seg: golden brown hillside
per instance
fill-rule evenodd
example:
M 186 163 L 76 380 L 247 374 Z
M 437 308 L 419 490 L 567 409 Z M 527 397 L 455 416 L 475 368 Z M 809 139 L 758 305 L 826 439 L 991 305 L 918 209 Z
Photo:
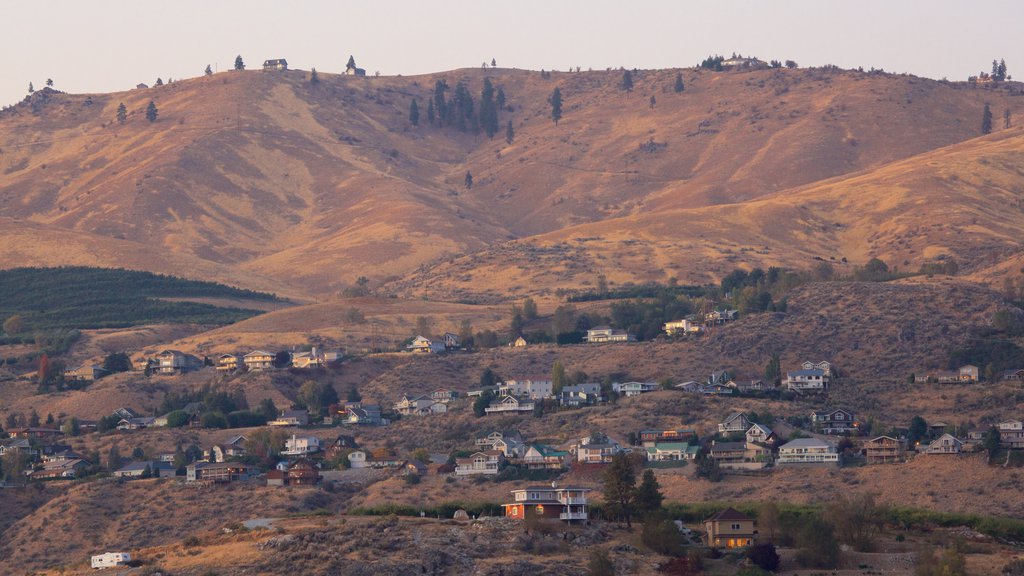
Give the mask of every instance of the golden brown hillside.
M 576 270 L 547 269 L 548 278 L 497 271 L 487 279 L 451 277 L 481 293 L 507 293 L 578 284 L 578 275 L 606 268 L 611 279 L 704 278 L 740 262 L 801 264 L 810 255 L 861 257 L 897 241 L 887 236 L 865 243 L 857 236 L 868 223 L 847 222 L 852 212 L 870 206 L 876 219 L 884 210 L 874 192 L 862 198 L 849 180 L 814 188 L 814 182 L 873 169 L 894 170 L 892 163 L 978 136 L 982 103 L 1017 112 L 1016 83 L 990 90 L 912 77 L 816 69 L 719 73 L 683 69 L 686 91 L 672 92 L 676 70 L 638 71 L 633 93 L 620 90 L 620 71 L 539 74 L 525 71 L 468 69 L 417 77 L 353 78 L 320 73 L 321 83 L 311 86 L 306 72 L 228 72 L 125 93 L 69 95 L 43 90 L 0 116 L 0 224 L 5 232 L 0 251 L 5 266 L 71 263 L 131 267 L 223 281 L 291 296 L 330 295 L 363 274 L 377 281 L 398 279 L 424 265 L 539 233 L 542 248 L 568 240 Z M 508 96 L 498 121 L 514 125 L 515 141 L 430 126 L 424 114 L 436 80 L 447 80 L 449 100 L 461 80 L 477 101 L 485 75 Z M 1013 195 L 1012 158 L 1001 157 L 966 174 L 950 167 L 958 203 L 971 198 L 991 180 Z M 933 236 L 931 215 L 911 212 L 893 233 Z M 556 127 L 546 100 L 555 85 L 564 93 L 564 117 Z M 945 196 L 930 180 L 903 181 L 908 194 Z M 415 290 L 439 295 L 459 292 L 433 274 L 431 284 Z M 963 243 L 988 256 L 1004 247 L 971 236 Z M 411 127 L 407 112 L 414 97 L 421 106 L 421 126 Z M 151 99 L 160 111 L 156 122 L 145 121 L 144 110 Z M 121 101 L 129 112 L 123 125 L 114 120 Z M 709 262 L 697 271 L 681 254 Z M 1010 154 L 1018 142 L 1006 140 L 1000 153 Z M 467 170 L 475 177 L 471 190 L 463 184 Z M 939 240 L 927 257 L 946 248 Z

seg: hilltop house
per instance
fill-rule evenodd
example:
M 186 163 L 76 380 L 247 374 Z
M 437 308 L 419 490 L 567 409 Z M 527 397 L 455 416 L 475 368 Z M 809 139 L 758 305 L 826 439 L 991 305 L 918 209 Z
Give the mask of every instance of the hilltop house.
M 505 461 L 505 456 L 500 450 L 489 450 L 474 453 L 469 458 L 457 458 L 456 463 L 455 476 L 479 475 L 497 475 Z
M 241 356 L 234 354 L 223 354 L 217 357 L 216 371 L 226 372 L 238 370 L 240 366 L 242 366 L 244 361 Z
M 626 397 L 639 395 L 643 393 L 652 392 L 657 390 L 661 387 L 655 382 L 638 382 L 634 381 L 632 382 L 620 383 L 616 382 L 612 384 L 612 391 Z
M 939 383 L 966 383 L 977 382 L 979 379 L 979 367 L 972 365 L 965 365 L 954 371 L 937 371 L 929 377 Z
M 814 438 L 801 438 L 789 442 L 779 447 L 777 464 L 781 465 L 794 464 L 838 464 L 838 454 L 836 447 L 822 440 Z
M 269 59 L 265 60 L 262 67 L 264 71 L 281 70 L 281 71 L 288 70 L 288 65 L 286 59 Z
M 433 340 L 420 335 L 417 335 L 410 344 L 406 346 L 406 350 L 416 353 L 440 353 L 445 352 L 447 348 L 443 339 L 435 339 Z
M 203 360 L 194 355 L 187 354 L 177 350 L 168 349 L 160 352 L 157 356 L 158 364 L 158 373 L 164 375 L 181 374 L 201 369 L 203 365 Z
M 253 469 L 249 465 L 238 462 L 213 463 L 199 461 L 188 465 L 186 469 L 186 482 L 192 483 L 196 482 L 209 483 L 229 483 L 248 479 L 253 473 Z
M 757 538 L 757 533 L 755 520 L 741 513 L 730 507 L 708 518 L 704 523 L 707 536 L 706 545 L 710 547 L 739 548 L 753 546 Z
M 1020 449 L 1024 448 L 1024 423 L 1020 420 L 1007 420 L 997 424 L 996 428 L 998 429 L 1000 438 L 1000 446 L 1009 449 Z
M 87 382 L 91 382 L 101 378 L 109 374 L 111 372 L 96 364 L 89 364 L 70 370 L 64 371 L 64 378 L 66 381 Z
M 905 455 L 904 442 L 898 439 L 887 436 L 880 436 L 864 442 L 863 447 L 867 464 L 882 464 L 903 462 Z
M 785 382 L 787 389 L 795 391 L 823 391 L 827 389 L 830 381 L 830 376 L 823 370 L 816 368 L 811 369 L 804 369 L 788 372 Z
M 295 368 L 302 369 L 322 368 L 333 362 L 338 361 L 342 355 L 338 352 L 325 352 L 313 346 L 309 352 L 297 352 L 292 355 L 291 365 Z
M 244 364 L 249 371 L 253 371 L 269 369 L 274 367 L 275 354 L 261 350 L 256 350 L 244 355 L 243 360 Z
M 307 458 L 300 458 L 292 462 L 288 463 L 284 470 L 276 469 L 267 472 L 266 477 L 266 482 L 268 486 L 314 486 L 320 483 L 322 479 L 318 465 Z
M 587 334 L 584 338 L 585 342 L 592 343 L 623 342 L 632 342 L 636 340 L 635 336 L 626 332 L 625 330 L 615 329 L 608 326 L 600 326 L 587 330 Z
M 301 409 L 303 410 L 283 410 L 277 419 L 269 421 L 266 425 L 273 426 L 307 426 L 309 423 L 309 416 L 307 410 Z
M 532 412 L 535 406 L 534 402 L 526 400 L 521 400 L 514 396 L 505 396 L 491 402 L 489 406 L 485 407 L 485 413 L 522 412 Z
M 718 429 L 719 433 L 727 434 L 732 433 L 744 433 L 749 430 L 752 424 L 748 417 L 743 412 L 736 412 L 731 414 L 718 425 Z
M 405 393 L 402 398 L 392 406 L 397 413 L 407 416 L 418 416 L 442 413 L 447 412 L 447 404 L 436 401 L 429 396 L 425 395 L 419 395 L 413 396 Z
M 761 424 L 753 423 L 746 433 L 746 442 L 752 444 L 771 445 L 775 443 L 776 437 L 773 431 L 769 428 Z
M 571 455 L 568 451 L 560 450 L 539 443 L 529 446 L 523 457 L 523 461 L 526 465 L 528 469 L 562 469 L 568 467 Z
M 950 434 L 946 433 L 941 436 L 927 445 L 918 446 L 918 452 L 922 454 L 960 454 L 963 450 L 963 442 Z
M 497 391 L 499 395 L 507 395 L 534 400 L 549 398 L 553 396 L 553 381 L 548 377 L 529 377 L 531 378 L 509 379 L 500 384 Z
M 700 333 L 703 329 L 699 324 L 695 323 L 688 319 L 682 319 L 682 320 L 666 322 L 663 326 L 663 330 L 668 336 L 687 335 Z
M 577 520 L 584 521 L 588 520 L 587 502 L 586 495 L 591 489 L 587 488 L 568 486 L 560 488 L 553 482 L 550 487 L 542 486 L 533 486 L 522 489 L 513 490 L 513 503 L 503 505 L 506 517 L 515 519 L 524 520 L 528 517 L 548 518 L 564 520 L 570 522 Z
M 856 419 L 852 411 L 840 408 L 835 409 L 817 410 L 812 412 L 810 416 L 811 423 L 818 432 L 829 435 L 841 435 L 847 433 L 855 432 L 860 425 Z
M 314 436 L 305 436 L 299 437 L 293 434 L 291 437 L 285 440 L 285 447 L 281 454 L 287 456 L 303 456 L 316 453 L 320 451 L 321 447 L 319 438 Z
M 350 57 L 350 60 L 346 67 L 345 71 L 342 73 L 345 75 L 362 77 L 366 75 L 365 69 L 356 67 L 353 60 Z

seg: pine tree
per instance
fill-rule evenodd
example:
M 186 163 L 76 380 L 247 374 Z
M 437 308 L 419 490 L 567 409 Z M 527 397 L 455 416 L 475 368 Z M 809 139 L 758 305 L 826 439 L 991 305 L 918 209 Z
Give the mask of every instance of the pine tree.
M 46 82 L 46 86 L 48 87 L 52 87 L 54 83 L 52 79 L 47 79 Z
M 1001 58 L 997 67 L 997 78 L 999 81 L 1003 81 L 1007 79 L 1007 68 L 1004 60 Z
M 35 90 L 32 82 L 30 82 L 28 88 L 28 93 L 30 94 L 34 93 Z
M 1009 109 L 1005 109 L 1003 117 L 1004 119 L 1004 129 L 1008 129 L 1011 128 L 1012 121 L 1011 120 L 1011 113 Z
M 234 64 L 234 70 L 238 71 L 246 69 L 241 55 L 237 55 Z
M 158 114 L 158 110 L 153 100 L 151 100 L 148 105 L 146 111 L 146 118 L 151 122 L 155 122 L 157 118 Z
M 315 67 L 311 69 L 310 80 L 310 84 L 315 86 L 316 85 L 320 82 L 317 71 L 316 71 Z
M 471 172 L 467 170 L 467 172 L 465 176 L 465 186 L 467 189 L 471 189 L 473 184 L 473 178 Z
M 988 103 L 986 103 L 984 107 L 983 113 L 982 128 L 982 134 L 989 134 L 992 132 L 993 124 L 993 117 Z
M 496 67 L 496 59 L 494 58 L 492 58 L 491 65 L 492 68 Z
M 507 122 L 506 135 L 506 140 L 507 144 L 512 144 L 514 139 L 514 131 L 511 119 Z
M 634 86 L 631 72 L 629 70 L 625 70 L 623 74 L 622 81 L 622 87 L 627 93 L 627 94 L 631 92 Z
M 503 87 L 498 86 L 496 95 L 495 99 L 498 110 L 504 109 L 506 104 L 506 96 Z
M 685 87 L 684 88 L 683 78 L 681 73 L 677 73 L 676 79 L 675 81 L 674 90 L 676 93 L 680 93 L 684 91 Z
M 418 126 L 419 118 L 419 112 L 417 100 L 413 99 L 410 105 L 409 115 L 409 119 L 410 123 L 414 126 Z
M 119 104 L 117 109 L 116 116 L 117 122 L 120 124 L 124 124 L 126 120 L 126 114 L 127 116 L 126 108 L 123 102 Z
M 655 95 L 651 95 L 649 101 L 650 108 L 652 109 L 655 107 L 656 103 L 656 99 Z
M 353 55 L 350 55 L 346 65 L 346 70 L 353 69 L 357 68 L 357 66 Z
M 162 79 L 158 77 L 155 83 L 156 86 L 162 86 L 164 83 Z
M 562 117 L 562 96 L 559 88 L 555 87 L 549 99 L 549 102 L 551 106 L 551 117 L 556 126 Z
M 433 125 L 435 122 L 435 111 L 434 106 L 433 99 L 428 99 L 427 117 L 429 124 Z
M 639 511 L 643 513 L 648 513 L 656 511 L 661 507 L 664 497 L 660 490 L 660 486 L 654 474 L 653 470 L 648 469 L 644 471 L 636 496 L 636 506 Z
M 620 453 L 613 456 L 612 461 L 605 470 L 603 476 L 603 486 L 605 506 L 610 516 L 617 517 L 624 517 L 627 523 L 627 527 L 631 529 L 631 519 L 635 509 L 636 487 L 636 473 L 626 454 Z
M 489 138 L 493 138 L 499 129 L 498 108 L 495 101 L 495 91 L 489 78 L 485 78 L 483 88 L 481 93 L 480 116 L 479 120 L 482 127 Z
M 213 72 L 211 65 L 208 64 L 204 70 L 204 74 L 207 76 L 212 76 Z
M 443 80 L 439 80 L 435 82 L 434 100 L 433 101 L 436 112 L 442 126 L 447 123 L 448 113 L 448 106 L 445 97 L 445 92 L 448 88 L 447 83 Z

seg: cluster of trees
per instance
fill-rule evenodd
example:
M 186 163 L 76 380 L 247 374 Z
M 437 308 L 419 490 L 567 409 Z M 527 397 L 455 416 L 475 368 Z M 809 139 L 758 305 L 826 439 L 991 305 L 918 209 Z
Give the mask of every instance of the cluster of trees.
M 186 425 L 192 417 L 182 409 L 191 403 L 198 402 L 202 407 L 199 414 L 199 422 L 202 427 L 211 428 L 227 428 L 261 426 L 278 415 L 278 410 L 271 399 L 264 399 L 255 410 L 250 409 L 243 391 L 238 389 L 230 393 L 208 384 L 197 390 L 178 393 L 170 392 L 165 395 L 159 407 L 159 413 L 168 415 L 168 427 L 178 427 Z M 112 425 L 116 426 L 116 416 Z
M 450 88 L 444 79 L 436 81 L 432 98 L 428 99 L 426 112 L 428 123 L 433 126 L 454 127 L 463 132 L 475 132 L 483 131 L 490 139 L 498 132 L 500 125 L 499 112 L 507 107 L 507 101 L 503 87 L 495 87 L 490 78 L 485 78 L 480 96 L 479 108 L 477 108 L 472 95 L 464 82 L 460 81 L 455 87 L 450 98 L 446 95 Z M 415 126 L 419 126 L 420 116 L 420 105 L 414 98 L 410 104 L 409 121 Z

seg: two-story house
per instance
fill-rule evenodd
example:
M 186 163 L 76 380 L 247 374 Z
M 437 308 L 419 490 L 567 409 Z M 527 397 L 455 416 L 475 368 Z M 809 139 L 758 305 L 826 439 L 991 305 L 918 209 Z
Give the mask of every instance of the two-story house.
M 1024 449 L 1024 423 L 1020 420 L 1012 419 L 998 423 L 996 427 L 999 432 L 1000 440 L 1000 446 L 1007 449 Z
M 823 370 L 816 368 L 787 372 L 785 383 L 787 389 L 800 392 L 807 391 L 815 392 L 827 390 L 831 377 Z
M 571 453 L 565 450 L 561 450 L 542 444 L 536 443 L 529 446 L 523 456 L 523 463 L 530 469 L 562 469 L 567 467 L 571 458 Z
M 918 453 L 931 455 L 940 454 L 961 454 L 963 450 L 963 442 L 950 434 L 946 433 L 930 443 L 926 445 L 918 446 Z
M 615 329 L 608 326 L 599 326 L 588 330 L 584 340 L 589 343 L 627 342 L 632 342 L 636 340 L 635 336 L 626 332 L 625 330 Z
M 268 370 L 274 367 L 275 354 L 261 350 L 257 350 L 248 353 L 243 357 L 243 361 L 246 368 L 250 371 Z
M 723 434 L 738 433 L 744 433 L 751 428 L 752 423 L 744 413 L 740 412 L 736 412 L 731 414 L 718 425 L 718 431 Z
M 319 452 L 321 449 L 320 439 L 314 436 L 298 436 L 293 434 L 291 437 L 285 440 L 285 447 L 281 454 L 287 456 L 305 456 Z
M 863 447 L 867 464 L 880 464 L 897 463 L 902 462 L 905 458 L 905 445 L 903 441 L 889 436 L 880 436 L 864 442 Z
M 495 475 L 499 473 L 505 461 L 505 456 L 501 451 L 495 450 L 490 450 L 473 453 L 469 458 L 457 458 L 456 463 L 455 476 L 482 475 Z
M 755 520 L 730 507 L 719 512 L 707 519 L 704 523 L 707 536 L 706 545 L 710 547 L 730 549 L 748 547 L 755 544 L 758 536 Z
M 322 481 L 322 476 L 319 468 L 317 464 L 307 458 L 300 458 L 296 460 L 288 463 L 285 469 L 276 469 L 268 471 L 266 475 L 266 482 L 268 486 L 314 486 L 318 484 Z
M 553 394 L 553 381 L 548 377 L 531 377 L 506 380 L 498 386 L 498 395 L 504 395 L 515 396 L 519 398 L 527 398 L 531 400 L 536 400 L 550 398 Z
M 841 408 L 825 409 L 813 411 L 810 416 L 812 426 L 819 432 L 823 434 L 834 435 L 839 435 L 856 432 L 860 425 L 852 411 Z
M 191 354 L 187 354 L 177 350 L 168 349 L 162 351 L 157 355 L 158 365 L 158 373 L 162 375 L 170 375 L 181 374 L 197 370 L 203 367 L 203 360 Z
M 697 334 L 703 330 L 702 326 L 688 319 L 682 319 L 677 321 L 672 321 L 666 322 L 663 326 L 663 331 L 669 336 L 675 336 Z
M 781 465 L 800 464 L 829 464 L 834 465 L 838 464 L 839 456 L 836 447 L 829 443 L 816 438 L 801 438 L 789 442 L 779 447 L 777 464 Z
M 533 486 L 511 491 L 513 495 L 513 502 L 504 505 L 505 517 L 521 520 L 531 517 L 557 519 L 569 522 L 588 520 L 587 496 L 588 488 L 570 486 L 559 487 L 553 482 L 550 487 L 544 486 Z
M 241 356 L 234 354 L 221 354 L 217 359 L 216 370 L 222 372 L 229 372 L 238 370 L 238 369 L 245 364 Z
M 645 393 L 652 392 L 661 388 L 656 382 L 639 382 L 633 381 L 622 383 L 616 382 L 612 384 L 612 391 L 626 397 L 639 395 Z
M 514 396 L 504 396 L 491 402 L 489 406 L 485 407 L 485 413 L 489 414 L 494 413 L 505 413 L 528 412 L 532 412 L 535 405 L 533 401 L 525 400 L 521 400 Z

